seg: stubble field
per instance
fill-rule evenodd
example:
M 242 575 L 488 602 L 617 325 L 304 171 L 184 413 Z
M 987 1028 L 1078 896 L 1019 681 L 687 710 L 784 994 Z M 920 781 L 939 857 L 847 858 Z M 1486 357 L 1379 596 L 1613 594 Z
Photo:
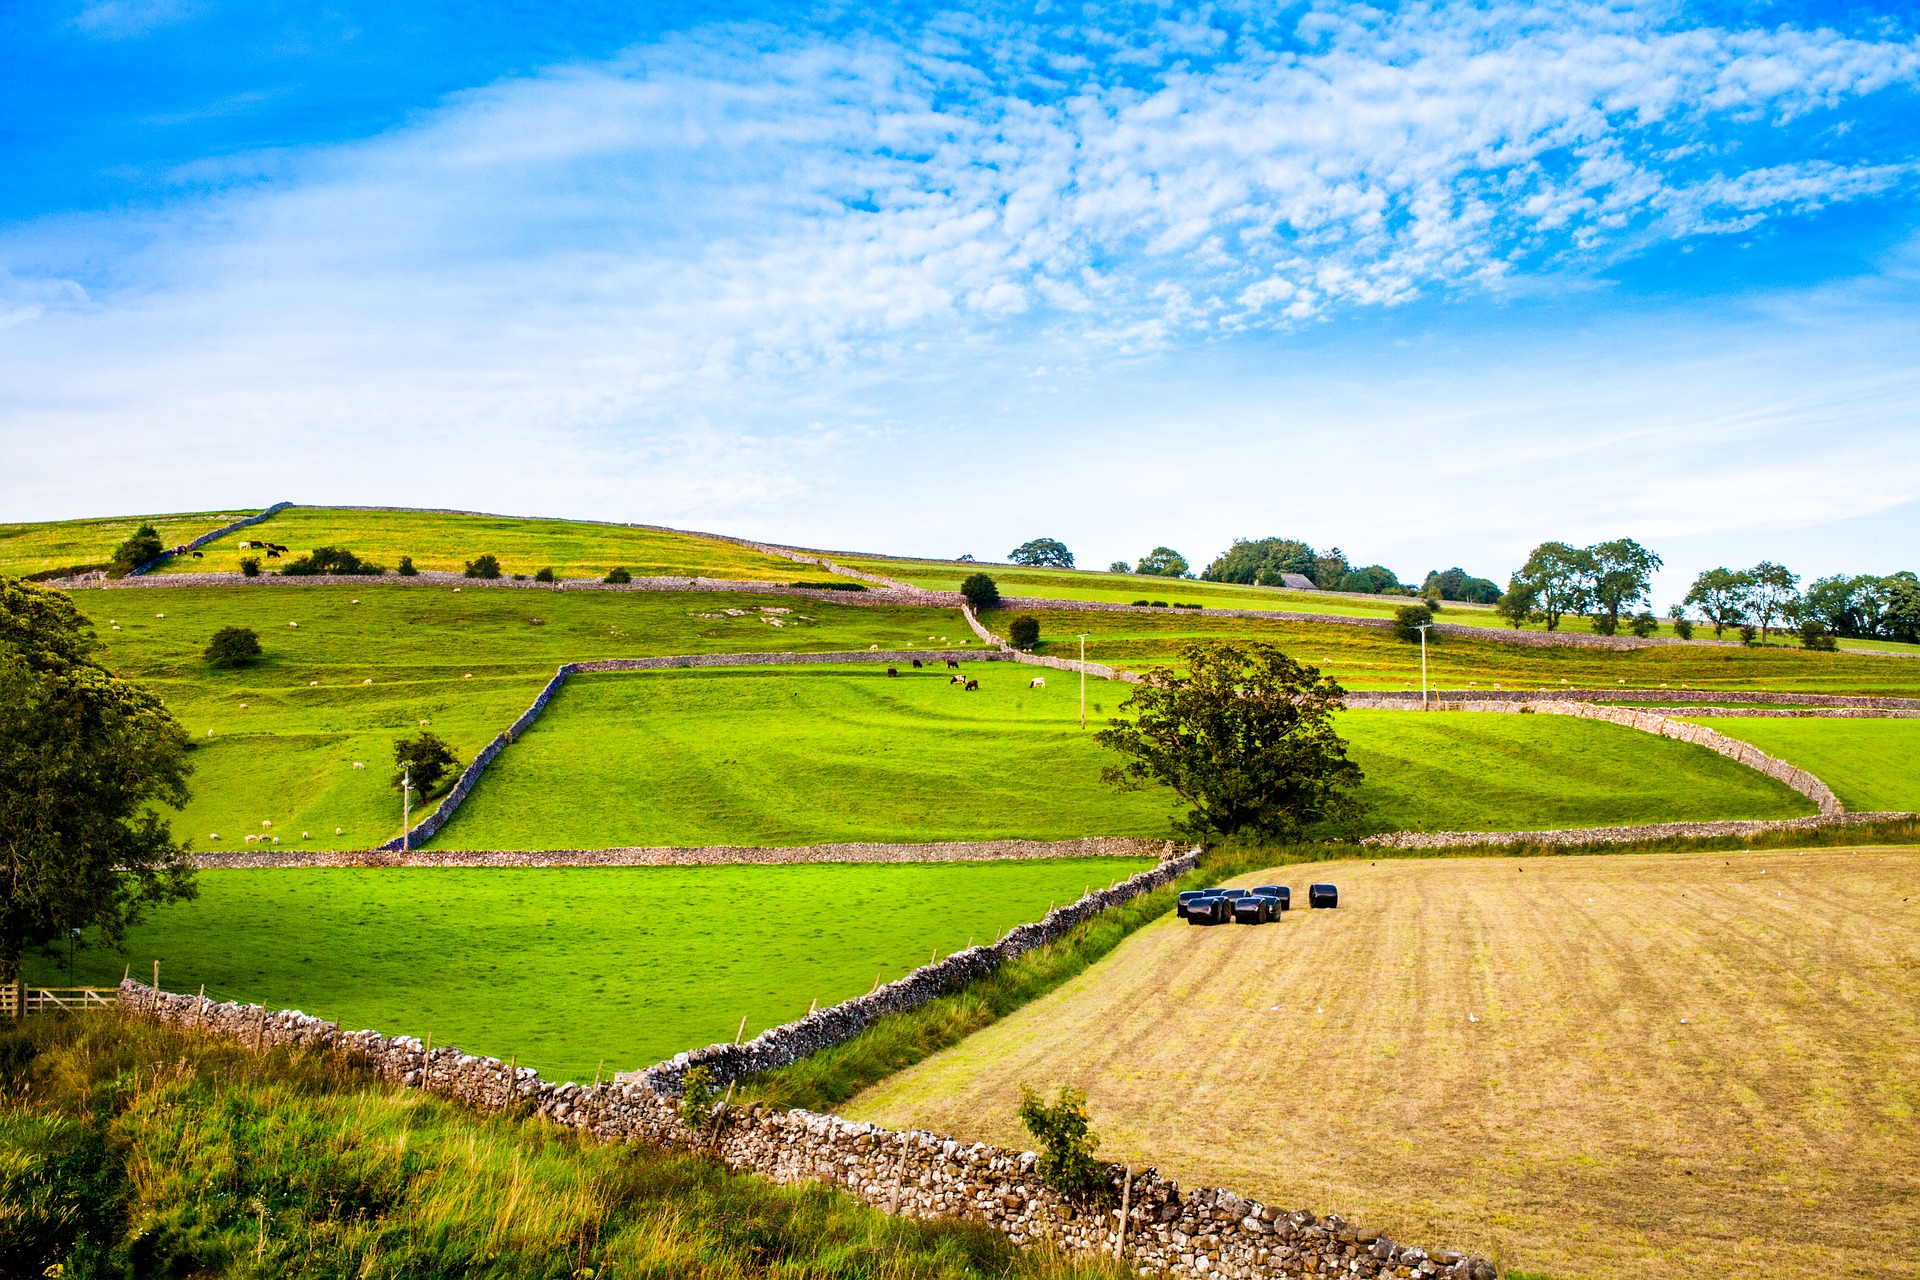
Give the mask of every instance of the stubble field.
M 1196 929 L 1170 919 L 1145 929 L 1069 985 L 855 1099 L 850 1116 L 1024 1146 L 1015 1113 L 1020 1085 L 1085 1087 L 1105 1155 L 1296 1207 L 1339 1211 L 1404 1238 L 1497 1252 L 1507 1266 L 1557 1277 L 1920 1276 L 1920 1125 L 1920 854 L 1902 848 L 1765 853 L 1353 862 L 1291 868 L 1271 876 L 1301 895 L 1309 881 L 1337 881 L 1343 900 L 1337 912 L 1295 911 L 1273 927 Z

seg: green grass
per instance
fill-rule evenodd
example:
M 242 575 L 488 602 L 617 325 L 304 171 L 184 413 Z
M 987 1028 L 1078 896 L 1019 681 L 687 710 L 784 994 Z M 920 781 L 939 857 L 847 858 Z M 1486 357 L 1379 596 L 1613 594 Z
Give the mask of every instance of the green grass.
M 636 576 L 695 576 L 781 582 L 832 577 L 823 570 L 717 538 L 610 524 L 421 511 L 371 511 L 295 506 L 262 523 L 203 548 L 203 560 L 171 560 L 160 572 L 238 572 L 242 552 L 237 543 L 258 537 L 288 547 L 294 556 L 324 545 L 343 547 L 392 571 L 406 554 L 419 569 L 458 572 L 483 552 L 496 555 L 504 573 L 529 575 L 549 566 L 562 578 L 602 578 L 612 568 L 623 567 Z
M 24 576 L 59 570 L 107 566 L 114 550 L 146 522 L 154 526 L 163 544 L 169 547 L 187 542 L 241 518 L 257 514 L 258 508 L 232 511 L 116 517 L 53 522 L 0 524 L 0 574 Z
M 90 1280 L 127 1276 L 360 1277 L 364 1280 L 498 1280 L 780 1277 L 784 1280 L 1119 1276 L 1101 1263 L 1069 1263 L 1045 1251 L 1026 1253 L 986 1228 L 892 1218 L 818 1182 L 783 1188 L 700 1157 L 670 1154 L 635 1143 L 601 1145 L 544 1122 L 478 1114 L 421 1093 L 392 1089 L 342 1054 L 282 1049 L 259 1057 L 230 1042 L 108 1014 L 71 1020 L 35 1019 L 0 1036 L 0 1274 Z
M 562 592 L 334 583 L 262 587 L 138 589 L 75 592 L 75 604 L 96 624 L 112 667 L 157 689 L 197 743 L 194 798 L 174 828 L 201 849 L 236 847 L 244 834 L 268 832 L 315 849 L 366 849 L 399 832 L 399 797 L 389 784 L 392 742 L 425 720 L 468 759 L 524 711 L 561 662 L 698 652 L 845 650 L 929 644 L 928 636 L 966 634 L 956 610 L 881 608 L 746 594 Z M 260 633 L 266 658 L 243 671 L 222 671 L 200 661 L 212 632 L 226 625 L 250 626 Z
M 1920 662 L 1843 653 L 1823 654 L 1783 647 L 1660 646 L 1620 651 L 1570 646 L 1532 647 L 1448 635 L 1431 640 L 1426 653 L 1430 688 L 1528 689 L 1607 686 L 1643 688 L 1743 689 L 1920 696 Z M 1421 659 L 1419 644 L 1398 641 L 1385 631 L 1328 624 L 1291 623 L 1192 615 L 1058 611 L 1037 613 L 1043 631 L 1038 653 L 1070 658 L 1079 655 L 1078 633 L 1088 633 L 1087 659 L 1135 670 L 1176 662 L 1178 648 L 1190 638 L 1267 639 L 1299 659 L 1320 666 L 1349 689 L 1420 689 Z M 993 626 L 1004 626 L 1004 613 L 989 617 Z
M 125 955 L 80 952 L 75 959 L 78 982 L 117 983 L 128 959 L 143 976 L 159 958 L 163 988 L 302 1009 L 348 1027 L 418 1035 L 537 1067 L 547 1079 L 590 1080 L 603 1057 L 609 1070 L 639 1068 L 686 1049 L 733 1037 L 745 1014 L 747 1036 L 858 994 L 973 941 L 990 941 L 1011 926 L 1153 863 L 1138 858 L 937 864 L 507 869 L 292 869 L 201 872 L 199 900 L 162 909 L 130 935 Z M 66 965 L 41 959 L 28 964 L 28 981 L 66 985 Z
M 1547 715 L 1354 711 L 1339 716 L 1339 729 L 1367 777 L 1359 793 L 1369 808 L 1356 830 L 1530 830 L 1729 819 L 1775 819 L 1812 815 L 1817 807 L 1782 784 L 1704 748 L 1601 722 Z
M 1078 685 L 1055 672 L 1049 688 L 1028 689 L 1033 669 L 998 662 L 965 667 L 981 688 L 971 694 L 949 684 L 946 669 L 906 670 L 892 679 L 878 666 L 657 671 L 572 677 L 538 723 L 499 758 L 433 847 L 483 849 L 725 844 L 792 845 L 845 841 L 919 841 L 1007 838 L 1059 839 L 1093 835 L 1167 835 L 1175 810 L 1169 792 L 1115 793 L 1098 776 L 1115 759 L 1078 728 Z M 1111 683 L 1095 681 L 1092 696 L 1115 697 Z
M 1749 743 L 1770 754 L 1808 770 L 1827 783 L 1849 809 L 1862 812 L 1920 812 L 1920 720 L 1902 719 L 1756 718 L 1711 718 L 1691 721 Z

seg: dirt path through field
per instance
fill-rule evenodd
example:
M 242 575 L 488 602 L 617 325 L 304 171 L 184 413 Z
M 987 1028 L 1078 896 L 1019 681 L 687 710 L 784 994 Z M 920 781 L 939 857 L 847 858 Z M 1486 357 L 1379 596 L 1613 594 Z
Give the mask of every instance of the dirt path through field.
M 849 1116 L 1025 1146 L 1014 1112 L 1020 1084 L 1084 1086 L 1107 1155 L 1292 1206 L 1347 1213 L 1403 1238 L 1477 1249 L 1553 1277 L 1770 1275 L 1920 1276 L 1920 996 L 1920 851 L 1868 849 L 1719 854 L 1353 862 L 1290 870 L 1238 883 L 1285 882 L 1301 904 L 1309 881 L 1337 881 L 1343 904 L 1337 912 L 1295 910 L 1275 926 L 1194 928 L 1170 919 L 1140 932 L 1103 963 L 1049 997 L 856 1099 Z

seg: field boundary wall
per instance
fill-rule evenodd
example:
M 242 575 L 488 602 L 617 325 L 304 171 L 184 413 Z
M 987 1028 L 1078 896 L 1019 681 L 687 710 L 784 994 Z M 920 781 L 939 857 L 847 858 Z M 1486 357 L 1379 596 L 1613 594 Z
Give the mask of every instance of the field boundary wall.
M 241 529 L 263 522 L 279 512 L 295 505 L 289 502 L 279 502 L 252 516 L 247 517 L 200 536 L 183 546 L 188 553 L 202 546 Z M 178 554 L 174 549 L 169 549 L 130 571 L 127 577 L 132 578 L 144 576 L 151 570 L 160 566 Z
M 1523 846 L 1549 846 L 1572 847 L 1642 842 L 1679 838 L 1751 837 L 1783 832 L 1814 831 L 1837 826 L 1867 825 L 1912 820 L 1920 815 L 1900 812 L 1865 813 L 1848 812 L 1785 820 L 1743 820 L 1669 823 L 1634 826 L 1565 829 L 1524 832 L 1428 832 L 1406 831 L 1367 836 L 1359 842 L 1365 847 L 1401 849 L 1433 849 Z
M 1623 687 L 1613 688 L 1569 688 L 1532 690 L 1506 690 L 1452 689 L 1432 691 L 1426 699 L 1435 703 L 1514 702 L 1651 702 L 1743 704 L 1920 711 L 1920 698 L 1862 695 L 1840 695 L 1780 692 L 1728 690 L 1647 689 Z M 1420 706 L 1424 697 L 1416 691 L 1352 691 L 1346 696 L 1350 705 L 1358 706 L 1363 699 L 1369 707 Z
M 1181 1188 L 1152 1169 L 1105 1168 L 1121 1211 L 1063 1197 L 1041 1182 L 1034 1153 L 965 1142 L 921 1130 L 895 1131 L 812 1111 L 719 1105 L 696 1131 L 680 1116 L 677 1101 L 634 1080 L 578 1085 L 543 1081 L 534 1069 L 369 1030 L 343 1032 L 338 1025 L 301 1013 L 163 992 L 128 978 L 118 990 L 122 1012 L 230 1038 L 259 1052 L 285 1047 L 346 1052 L 390 1085 L 425 1090 L 481 1110 L 537 1117 L 605 1142 L 641 1141 L 655 1147 L 709 1154 L 733 1169 L 785 1184 L 813 1182 L 834 1186 L 891 1215 L 964 1221 L 995 1230 L 1022 1246 L 1048 1244 L 1079 1257 L 1115 1256 L 1135 1274 L 1206 1273 L 1265 1278 L 1339 1273 L 1372 1277 L 1406 1274 L 1457 1280 L 1496 1280 L 1497 1268 L 1487 1259 L 1457 1252 L 1400 1245 L 1378 1232 L 1357 1230 L 1339 1215 L 1281 1210 L 1215 1187 Z
M 1085 837 L 1064 841 L 1000 840 L 912 843 L 853 842 L 781 847 L 751 846 L 629 847 L 599 849 L 452 851 L 411 851 L 405 854 L 376 851 L 226 851 L 197 853 L 191 857 L 197 869 L 239 869 L 345 867 L 569 867 L 767 865 L 830 863 L 899 864 L 1112 857 L 1171 856 L 1169 842 L 1137 837 Z
M 1561 699 L 1538 701 L 1479 699 L 1468 701 L 1435 702 L 1427 710 L 1446 713 L 1477 712 L 1508 714 L 1540 713 L 1598 720 L 1701 746 L 1784 784 L 1816 804 L 1822 816 L 1830 817 L 1844 813 L 1844 806 L 1830 788 L 1814 774 L 1772 756 L 1747 743 L 1703 726 L 1688 724 L 1656 712 Z M 1358 703 L 1350 696 L 1349 708 L 1363 709 L 1421 710 L 1421 704 L 1398 699 L 1391 702 Z
M 667 655 L 642 658 L 594 660 L 561 665 L 529 706 L 505 731 L 497 735 L 468 764 L 434 810 L 404 834 L 377 846 L 375 852 L 385 854 L 410 852 L 413 846 L 430 841 L 453 817 L 493 760 L 537 721 L 568 678 L 574 674 L 693 668 L 850 664 L 906 666 L 913 662 L 1010 661 L 1008 653 L 992 650 L 871 650 L 865 651 L 827 651 L 811 653 Z

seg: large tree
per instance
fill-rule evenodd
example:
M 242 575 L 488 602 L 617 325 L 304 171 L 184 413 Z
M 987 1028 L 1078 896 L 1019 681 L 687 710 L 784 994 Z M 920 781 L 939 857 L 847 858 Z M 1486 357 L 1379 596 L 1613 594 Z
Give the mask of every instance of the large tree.
M 1318 557 L 1311 546 L 1299 540 L 1271 537 L 1257 540 L 1236 539 L 1231 548 L 1212 561 L 1200 575 L 1203 580 L 1251 585 L 1280 585 L 1284 573 L 1296 573 L 1315 579 L 1318 569 Z
M 1792 622 L 1801 604 L 1798 589 L 1799 577 L 1775 562 L 1762 562 L 1745 573 L 1749 585 L 1749 597 L 1753 613 L 1760 624 L 1763 645 L 1775 621 Z
M 1140 559 L 1134 570 L 1136 574 L 1172 578 L 1180 578 L 1188 575 L 1190 566 L 1187 560 L 1179 553 L 1168 547 L 1158 546 Z
M 1581 612 L 1591 600 L 1591 586 L 1595 565 L 1592 552 L 1559 542 L 1547 542 L 1536 547 L 1511 581 L 1518 589 L 1533 596 L 1536 609 L 1544 616 L 1548 631 L 1556 630 L 1563 614 Z
M 1716 637 L 1720 637 L 1726 627 L 1739 625 L 1746 618 L 1750 601 L 1751 581 L 1747 574 L 1722 567 L 1700 572 L 1683 601 L 1699 608 L 1713 626 Z
M 66 595 L 0 576 L 0 950 L 0 981 L 12 981 L 28 948 L 48 946 L 72 928 L 91 930 L 93 945 L 116 946 L 149 904 L 191 898 L 194 893 L 191 865 L 154 805 L 182 806 L 188 798 L 189 740 L 154 693 L 117 677 L 94 656 L 99 642 Z
M 1621 613 L 1646 600 L 1650 591 L 1652 574 L 1663 566 L 1662 558 L 1628 537 L 1597 544 L 1586 549 L 1592 561 L 1589 589 L 1593 604 L 1608 617 L 1609 634 L 1617 628 Z
M 1014 549 L 1009 555 L 1010 563 L 1021 566 L 1058 568 L 1069 569 L 1074 567 L 1074 556 L 1062 542 L 1051 538 L 1035 538 Z
M 1344 690 L 1315 668 L 1297 663 L 1272 643 L 1193 641 L 1181 648 L 1182 670 L 1156 669 L 1148 672 L 1119 710 L 1134 719 L 1115 718 L 1096 740 L 1128 758 L 1123 766 L 1103 770 L 1103 779 L 1123 790 L 1137 790 L 1152 782 L 1166 785 L 1192 808 L 1180 825 L 1193 837 L 1243 832 L 1267 838 L 1285 838 L 1318 819 L 1353 815 L 1360 810 L 1350 791 L 1363 778 L 1333 726 L 1332 713 L 1343 707 Z

